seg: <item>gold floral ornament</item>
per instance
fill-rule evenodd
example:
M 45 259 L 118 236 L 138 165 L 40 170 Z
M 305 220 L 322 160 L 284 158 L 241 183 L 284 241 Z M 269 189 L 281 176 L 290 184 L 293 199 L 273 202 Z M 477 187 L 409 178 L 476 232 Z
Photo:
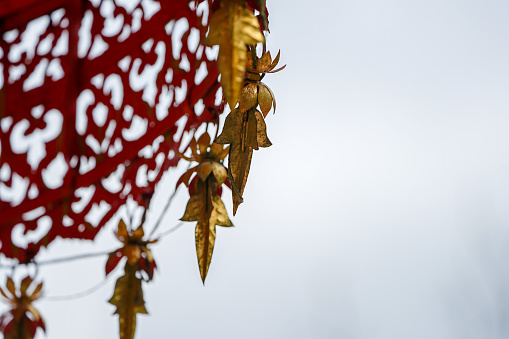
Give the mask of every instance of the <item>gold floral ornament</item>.
M 45 324 L 43 319 L 37 309 L 31 304 L 41 297 L 43 284 L 39 283 L 34 289 L 29 289 L 33 281 L 29 275 L 22 280 L 18 291 L 12 279 L 8 276 L 6 284 L 7 292 L 0 288 L 0 292 L 3 297 L 5 302 L 9 304 L 11 308 L 0 317 L 0 332 L 3 333 L 5 339 L 32 339 L 35 335 L 38 327 L 45 331 Z
M 279 61 L 280 52 L 273 61 L 269 52 L 265 53 L 259 58 L 256 57 L 254 46 L 248 52 L 244 84 L 239 101 L 238 108 L 234 109 L 226 118 L 222 133 L 216 138 L 215 142 L 221 144 L 230 144 L 230 149 L 228 161 L 228 169 L 232 179 L 232 186 L 233 214 L 235 215 L 239 205 L 243 202 L 243 193 L 246 185 L 251 163 L 253 152 L 261 147 L 268 147 L 272 145 L 268 138 L 264 119 L 273 106 L 275 112 L 276 104 L 274 94 L 261 80 L 266 73 L 272 73 L 282 70 L 285 66 L 274 70 Z M 261 112 L 256 109 L 259 104 Z
M 224 95 L 231 109 L 236 106 L 241 90 L 246 64 L 246 45 L 252 45 L 260 42 L 264 42 L 264 36 L 260 28 L 259 23 L 255 15 L 251 11 L 246 8 L 245 0 L 220 0 L 220 8 L 211 14 L 209 25 L 210 29 L 204 43 L 211 46 L 215 45 L 219 45 L 218 63 L 218 68 L 221 75 L 221 81 Z
M 136 328 L 136 316 L 138 313 L 143 314 L 148 314 L 143 297 L 142 282 L 142 278 L 135 273 L 140 272 L 145 272 L 148 278 L 145 281 L 151 281 L 156 265 L 153 256 L 147 245 L 157 242 L 157 240 L 148 241 L 144 240 L 143 222 L 136 230 L 128 231 L 126 225 L 121 219 L 115 234 L 118 240 L 125 245 L 110 254 L 106 266 L 106 274 L 109 274 L 118 264 L 122 258 L 126 257 L 127 259 L 124 269 L 124 275 L 119 278 L 116 283 L 113 296 L 108 302 L 117 307 L 115 313 L 119 315 L 119 333 L 121 339 L 133 339 Z
M 285 65 L 275 70 L 280 58 L 280 51 L 273 61 L 269 50 L 259 58 L 254 54 L 254 47 L 252 47 L 251 51 L 248 51 L 245 76 L 244 86 L 241 92 L 239 103 L 239 111 L 244 112 L 253 107 L 260 106 L 260 110 L 265 118 L 273 106 L 275 114 L 276 106 L 276 102 L 274 94 L 270 88 L 260 80 L 265 76 L 266 73 L 275 73 L 284 69 L 287 66 Z
M 116 267 L 122 258 L 127 257 L 127 263 L 133 266 L 137 266 L 137 270 L 144 271 L 147 275 L 150 281 L 153 277 L 154 271 L 157 266 L 154 260 L 152 253 L 147 246 L 157 242 L 157 239 L 149 241 L 143 239 L 144 235 L 143 224 L 133 231 L 128 231 L 124 221 L 120 219 L 115 235 L 118 240 L 124 244 L 124 246 L 110 253 L 106 265 L 105 270 L 107 275 Z
M 227 177 L 227 170 L 221 162 L 225 158 L 228 153 L 228 147 L 224 149 L 222 145 L 212 143 L 209 134 L 205 132 L 197 141 L 193 138 L 190 143 L 192 154 L 191 158 L 180 155 L 183 158 L 189 161 L 197 161 L 199 164 L 185 172 L 177 183 L 177 187 L 183 183 L 189 187 L 190 197 L 184 215 L 180 220 L 185 221 L 197 221 L 195 232 L 195 238 L 197 255 L 201 278 L 204 283 L 210 265 L 215 242 L 216 230 L 216 226 L 222 226 L 229 227 L 233 225 L 228 216 L 223 202 L 220 197 L 222 191 L 221 186 L 225 181 Z M 192 180 L 191 181 L 192 174 L 196 174 Z

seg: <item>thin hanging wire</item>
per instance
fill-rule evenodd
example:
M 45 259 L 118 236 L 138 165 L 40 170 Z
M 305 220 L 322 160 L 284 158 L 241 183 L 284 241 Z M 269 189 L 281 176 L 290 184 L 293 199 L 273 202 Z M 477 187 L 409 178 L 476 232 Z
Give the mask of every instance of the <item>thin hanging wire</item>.
M 53 296 L 46 296 L 42 298 L 46 301 L 68 301 L 77 299 L 85 297 L 97 291 L 104 286 L 105 286 L 108 281 L 109 277 L 113 275 L 110 274 L 107 276 L 102 280 L 98 283 L 91 287 L 83 291 L 76 293 L 67 295 Z
M 48 265 L 66 262 L 89 258 L 97 257 L 107 255 L 114 251 L 115 250 L 111 250 L 109 251 L 105 251 L 93 253 L 87 253 L 78 255 L 59 258 L 51 259 L 42 261 L 32 262 L 35 264 L 40 265 L 38 266 Z
M 25 264 L 0 264 L 0 269 L 14 269 L 21 265 L 33 265 L 40 266 L 56 264 L 62 263 L 79 260 L 89 258 L 97 257 L 101 256 L 106 255 L 114 251 L 115 250 L 109 250 L 111 251 L 106 251 L 91 253 L 80 254 L 78 255 L 51 259 L 39 261 L 32 261 Z
M 182 222 L 180 222 L 168 230 L 164 232 L 163 232 L 156 237 L 154 238 L 159 239 L 160 239 L 174 232 L 184 225 L 186 223 L 181 221 Z
M 149 239 L 153 238 L 153 236 L 160 225 L 162 221 L 163 218 L 169 209 L 170 206 L 178 191 L 177 187 L 174 191 L 168 200 L 156 223 L 149 235 Z M 185 173 L 191 167 L 191 163 L 190 162 L 184 172 Z

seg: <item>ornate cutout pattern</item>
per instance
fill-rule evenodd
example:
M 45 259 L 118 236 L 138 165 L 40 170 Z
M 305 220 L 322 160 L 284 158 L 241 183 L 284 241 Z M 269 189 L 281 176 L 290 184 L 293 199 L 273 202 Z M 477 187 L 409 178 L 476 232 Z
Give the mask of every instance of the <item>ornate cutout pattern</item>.
M 209 13 L 210 1 L 100 0 L 3 0 L 0 6 L 0 252 L 23 263 L 31 261 L 42 246 L 46 246 L 57 237 L 87 239 L 94 239 L 101 228 L 130 196 L 140 205 L 145 207 L 164 171 L 178 163 L 177 153 L 188 147 L 180 142 L 184 131 L 192 131 L 205 122 L 217 122 L 221 97 L 214 49 L 200 44 L 205 36 Z M 13 232 L 26 235 L 25 243 L 11 243 Z

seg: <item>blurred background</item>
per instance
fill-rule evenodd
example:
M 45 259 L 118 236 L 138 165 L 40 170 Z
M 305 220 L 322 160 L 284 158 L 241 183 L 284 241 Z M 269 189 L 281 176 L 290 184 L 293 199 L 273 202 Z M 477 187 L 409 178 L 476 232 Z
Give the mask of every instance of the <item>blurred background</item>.
M 152 248 L 159 268 L 154 281 L 144 288 L 146 304 L 151 316 L 138 316 L 137 338 L 335 338 L 350 339 L 509 338 L 509 133 L 509 2 L 501 0 L 409 0 L 268 1 L 270 32 L 266 43 L 274 56 L 281 49 L 281 64 L 289 65 L 283 72 L 265 76 L 264 81 L 276 93 L 278 110 L 267 118 L 268 135 L 274 146 L 255 152 L 244 199 L 233 221 L 235 228 L 218 228 L 213 259 L 205 285 L 201 284 L 194 246 L 194 223 L 187 223 Z M 117 316 L 111 316 L 115 308 L 106 302 L 111 296 L 118 269 L 103 288 L 83 298 L 66 301 L 41 301 L 37 304 L 47 323 L 47 338 L 55 339 L 116 338 L 118 329 Z M 43 267 L 39 272 L 48 296 L 66 295 L 85 290 L 103 280 L 105 257 Z M 93 244 L 80 241 L 55 241 L 49 249 L 41 250 L 40 260 L 118 247 L 111 234 L 116 226 L 115 221 L 106 227 Z M 185 165 L 167 173 L 158 188 L 147 222 L 153 226 Z M 160 231 L 171 229 L 182 215 L 189 195 L 181 188 L 164 219 Z M 224 198 L 230 214 L 232 209 L 227 191 Z

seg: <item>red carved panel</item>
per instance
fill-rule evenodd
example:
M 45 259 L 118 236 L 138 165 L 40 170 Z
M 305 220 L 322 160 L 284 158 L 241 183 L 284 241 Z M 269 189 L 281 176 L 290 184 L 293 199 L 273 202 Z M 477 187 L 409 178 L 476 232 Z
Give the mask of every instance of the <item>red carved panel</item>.
M 0 8 L 0 253 L 23 262 L 30 261 L 42 246 L 46 246 L 57 237 L 87 239 L 93 239 L 105 223 L 130 196 L 140 205 L 146 205 L 164 171 L 178 163 L 177 153 L 188 145 L 179 144 L 183 131 L 191 131 L 204 122 L 216 122 L 220 98 L 218 92 L 220 88 L 213 50 L 200 44 L 205 35 L 210 3 L 206 1 L 167 0 L 1 0 Z M 22 248 L 12 243 L 12 231 L 41 233 L 39 239 Z

